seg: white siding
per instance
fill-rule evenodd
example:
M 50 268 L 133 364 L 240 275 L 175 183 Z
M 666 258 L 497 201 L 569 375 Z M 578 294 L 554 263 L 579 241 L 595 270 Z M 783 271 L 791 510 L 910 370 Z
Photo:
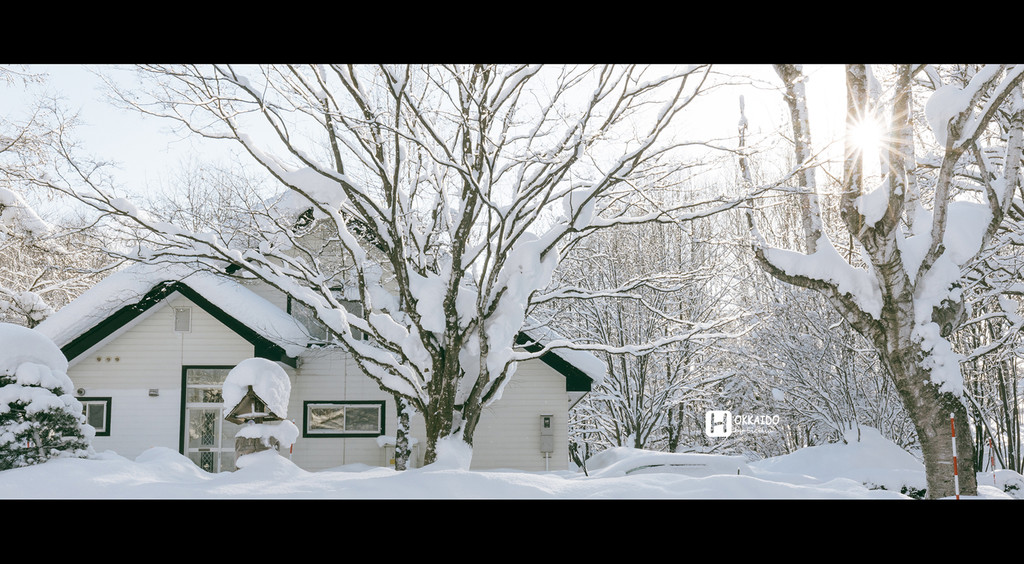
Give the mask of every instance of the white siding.
M 512 380 L 505 388 L 502 399 L 485 409 L 475 436 L 472 469 L 512 468 L 535 471 L 546 470 L 564 470 L 568 466 L 567 421 L 568 402 L 564 377 L 540 361 L 536 360 L 521 364 Z M 288 415 L 302 430 L 303 424 L 303 403 L 307 401 L 384 400 L 386 413 L 385 434 L 393 438 L 398 422 L 393 398 L 362 373 L 348 355 L 339 351 L 322 351 L 311 351 L 303 357 L 293 383 Z M 393 449 L 380 447 L 376 438 L 300 437 L 293 449 L 292 461 L 305 469 L 314 471 L 350 464 L 383 466 L 392 464 Z M 547 460 L 540 450 L 540 418 L 543 414 L 553 416 L 554 451 Z M 413 466 L 421 466 L 426 437 L 422 416 L 415 416 L 412 422 L 412 432 L 418 443 L 414 450 Z
M 473 469 L 511 468 L 533 471 L 548 470 L 565 470 L 568 466 L 567 424 L 568 400 L 565 388 L 565 377 L 538 360 L 532 360 L 519 365 L 515 374 L 505 388 L 501 399 L 485 410 L 474 438 Z M 540 419 L 542 415 L 553 415 L 554 451 L 546 460 L 540 449 L 541 440 Z
M 98 451 L 111 450 L 132 459 L 150 447 L 164 447 L 178 451 L 182 422 L 182 371 L 184 366 L 232 366 L 254 354 L 253 346 L 186 298 L 174 293 L 104 345 L 77 360 L 68 372 L 76 388 L 84 388 L 86 397 L 112 397 L 110 437 L 95 437 L 94 446 Z M 506 386 L 502 399 L 485 410 L 475 436 L 473 468 L 515 468 L 527 470 L 563 469 L 567 468 L 567 400 L 564 377 L 536 359 L 520 365 L 512 381 Z M 307 401 L 373 400 L 385 402 L 385 435 L 393 437 L 398 423 L 393 398 L 362 373 L 345 352 L 313 349 L 303 354 L 297 369 L 285 368 L 293 382 L 287 417 L 303 430 L 303 403 Z M 350 464 L 390 465 L 394 449 L 380 446 L 376 437 L 308 437 L 301 434 L 291 453 L 283 453 L 304 469 L 314 471 Z M 555 452 L 547 460 L 540 451 L 540 415 L 553 415 Z M 426 433 L 421 417 L 413 417 L 413 435 L 419 441 L 414 450 L 413 466 L 421 466 Z M 174 332 L 174 307 L 191 307 L 192 331 L 185 333 Z M 151 388 L 158 391 L 155 397 L 148 395 Z
M 302 358 L 294 379 L 289 404 L 289 416 L 303 432 L 304 401 L 378 400 L 385 400 L 385 434 L 393 436 L 397 421 L 393 399 L 362 373 L 348 355 L 337 350 L 310 350 Z M 391 450 L 380 447 L 376 438 L 368 437 L 311 437 L 301 435 L 292 452 L 292 461 L 305 469 L 312 471 L 330 468 L 348 464 L 387 465 Z
M 87 397 L 112 397 L 110 436 L 94 438 L 93 446 L 98 451 L 111 450 L 132 459 L 150 447 L 164 447 L 178 451 L 181 428 L 182 396 L 182 366 L 197 365 L 233 365 L 254 354 L 253 346 L 194 304 L 178 294 L 174 294 L 147 312 L 146 316 L 128 331 L 80 359 L 68 371 L 76 388 L 83 388 Z M 174 333 L 174 307 L 192 307 L 192 331 L 187 333 Z M 149 389 L 157 390 L 158 396 L 149 396 Z

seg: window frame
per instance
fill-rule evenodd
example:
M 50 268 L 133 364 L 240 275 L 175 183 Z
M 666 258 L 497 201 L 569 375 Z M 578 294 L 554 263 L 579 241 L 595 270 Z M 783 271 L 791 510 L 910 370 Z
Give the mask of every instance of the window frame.
M 225 463 L 225 457 L 234 457 L 234 441 L 224 442 L 224 424 L 235 425 L 223 420 L 223 397 L 219 402 L 203 401 L 189 401 L 189 389 L 213 389 L 211 384 L 189 384 L 189 370 L 223 370 L 229 373 L 236 365 L 210 365 L 198 364 L 194 365 L 182 365 L 179 422 L 179 447 L 178 452 L 191 460 L 199 468 L 206 470 L 201 463 L 191 458 L 190 452 L 202 454 L 207 447 L 190 445 L 187 434 L 191 411 L 196 409 L 200 410 L 213 408 L 217 408 L 220 414 L 216 423 L 217 431 L 217 442 L 209 447 L 208 452 L 213 453 L 213 473 L 235 470 L 232 460 Z M 219 391 L 223 392 L 223 380 L 219 385 Z M 226 380 L 227 373 L 223 376 Z M 234 434 L 229 432 L 230 437 Z
M 89 422 L 87 411 L 89 405 L 103 405 L 104 411 L 104 430 L 96 429 L 96 436 L 110 436 L 111 426 L 111 415 L 112 397 L 79 397 L 78 400 L 83 406 L 83 414 L 86 418 L 86 423 Z
M 386 412 L 384 400 L 305 400 L 303 404 L 303 438 L 374 438 L 384 435 L 386 431 Z M 376 406 L 378 410 L 378 429 L 374 432 L 360 430 L 348 431 L 317 431 L 311 429 L 310 409 L 315 406 L 335 406 L 343 408 L 347 406 L 358 407 Z

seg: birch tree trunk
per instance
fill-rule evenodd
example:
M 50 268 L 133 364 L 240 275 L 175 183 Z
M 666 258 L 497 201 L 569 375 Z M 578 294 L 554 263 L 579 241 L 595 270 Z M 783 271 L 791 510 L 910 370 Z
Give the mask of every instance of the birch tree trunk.
M 917 70 L 908 65 L 897 65 L 888 141 L 885 177 L 873 191 L 865 188 L 861 149 L 850 142 L 849 134 L 861 121 L 874 118 L 868 103 L 868 68 L 864 65 L 847 65 L 847 140 L 839 209 L 845 228 L 860 247 L 864 267 L 852 265 L 837 254 L 825 232 L 815 229 L 821 218 L 804 218 L 805 237 L 818 239 L 806 254 L 770 248 L 759 232 L 752 209 L 748 216 L 756 255 L 762 267 L 781 281 L 821 291 L 851 326 L 874 343 L 916 428 L 924 458 L 929 499 L 955 495 L 952 417 L 955 421 L 956 451 L 961 495 L 977 494 L 973 444 L 966 409 L 960 398 L 963 383 L 958 360 L 947 337 L 964 322 L 964 296 L 960 290 L 961 270 L 982 251 L 1006 215 L 1018 181 L 1022 115 L 1020 66 L 986 66 L 963 88 L 942 87 L 935 92 L 928 113 L 936 137 L 942 145 L 941 163 L 935 182 L 930 233 L 921 224 L 914 175 L 908 170 L 914 161 L 911 108 L 912 78 Z M 805 97 L 797 86 L 806 81 L 798 65 L 779 65 L 775 68 L 785 84 L 794 122 L 794 137 L 809 130 Z M 955 202 L 957 171 L 965 165 L 964 156 L 975 156 L 970 169 L 982 180 L 986 203 Z M 1011 116 L 1001 134 L 987 140 L 1000 147 L 1000 158 L 978 148 L 997 108 Z M 810 169 L 807 149 L 798 138 L 796 149 L 798 165 Z M 802 214 L 815 216 L 820 213 L 801 192 Z M 917 218 L 918 237 L 906 227 L 913 224 L 904 214 Z M 974 246 L 962 244 L 966 240 L 977 242 Z M 984 220 L 965 222 L 964 217 Z

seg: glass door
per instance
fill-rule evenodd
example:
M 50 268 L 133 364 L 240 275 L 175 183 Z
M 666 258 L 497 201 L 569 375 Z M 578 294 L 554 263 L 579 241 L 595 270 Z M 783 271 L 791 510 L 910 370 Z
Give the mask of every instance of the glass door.
M 231 368 L 202 368 L 196 367 L 185 369 L 185 397 L 184 454 L 202 469 L 212 473 L 234 470 L 234 438 L 240 426 L 224 420 L 222 392 L 223 383 Z

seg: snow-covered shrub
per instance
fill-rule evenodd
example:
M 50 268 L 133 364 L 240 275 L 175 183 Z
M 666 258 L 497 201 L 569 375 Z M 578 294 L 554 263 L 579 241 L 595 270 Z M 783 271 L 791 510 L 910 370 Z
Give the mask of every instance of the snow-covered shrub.
M 67 375 L 68 361 L 53 342 L 34 330 L 11 324 L 0 324 L 0 470 L 37 464 L 58 457 L 86 457 L 91 451 L 90 441 L 96 431 L 85 422 L 81 403 L 72 396 L 73 384 Z

